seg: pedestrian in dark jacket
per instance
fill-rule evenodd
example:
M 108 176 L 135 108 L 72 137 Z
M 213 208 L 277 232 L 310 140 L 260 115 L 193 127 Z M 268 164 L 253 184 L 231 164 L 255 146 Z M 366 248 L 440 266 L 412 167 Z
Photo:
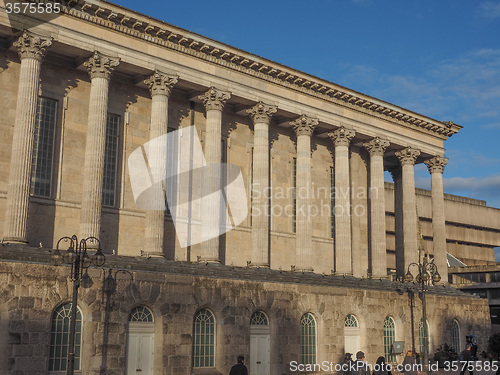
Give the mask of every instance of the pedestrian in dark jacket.
M 229 375 L 248 375 L 248 371 L 246 366 L 244 364 L 244 358 L 243 356 L 239 356 L 237 359 L 237 361 L 238 363 L 232 367 L 230 372 Z
M 359 350 L 356 354 L 356 361 L 354 365 L 355 369 L 355 370 L 351 372 L 351 375 L 370 375 L 370 370 L 365 362 L 365 356 L 364 352 L 360 351 Z
M 416 365 L 415 359 L 413 356 L 413 351 L 409 350 L 406 355 L 402 363 L 402 371 L 400 371 L 406 375 L 418 375 L 418 369 Z
M 462 351 L 459 356 L 459 366 L 461 366 L 461 370 L 460 375 L 464 375 L 465 371 L 468 370 L 470 375 L 473 375 L 473 371 L 470 369 L 473 368 L 472 358 L 471 345 L 467 343 L 465 350 Z M 471 368 L 469 368 L 469 363 L 471 363 Z
M 381 356 L 377 359 L 376 364 L 376 365 L 374 368 L 373 375 L 392 375 L 391 371 L 389 370 L 387 365 L 385 362 L 385 357 Z

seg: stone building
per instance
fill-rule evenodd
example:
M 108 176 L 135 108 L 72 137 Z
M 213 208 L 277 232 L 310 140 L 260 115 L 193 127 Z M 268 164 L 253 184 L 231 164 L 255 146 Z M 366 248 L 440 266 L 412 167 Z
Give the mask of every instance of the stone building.
M 458 124 L 438 121 L 103 1 L 69 1 L 59 16 L 46 19 L 39 15 L 7 14 L 10 3 L 0 0 L 0 89 L 2 93 L 0 127 L 0 226 L 3 230 L 0 257 L 1 298 L 0 303 L 0 370 L 10 374 L 57 374 L 65 370 L 67 332 L 73 283 L 68 279 L 69 268 L 49 264 L 60 237 L 73 235 L 98 238 L 106 256 L 105 271 L 91 266 L 82 281 L 78 309 L 76 367 L 84 374 L 153 374 L 226 374 L 238 354 L 245 354 L 252 374 L 291 374 L 291 363 L 338 363 L 345 351 L 365 350 L 369 362 L 384 354 L 393 362 L 402 360 L 391 353 L 393 341 L 403 341 L 408 349 L 412 340 L 408 295 L 396 291 L 418 289 L 415 283 L 398 284 L 388 279 L 392 271 L 401 279 L 414 262 L 432 258 L 441 276 L 441 285 L 427 288 L 427 320 L 430 352 L 445 341 L 461 347 L 467 334 L 476 334 L 484 346 L 490 326 L 487 302 L 447 287 L 447 253 L 479 263 L 493 260 L 493 248 L 500 245 L 500 212 L 470 199 L 443 194 L 444 141 L 461 129 Z M 232 231 L 183 247 L 173 219 L 178 211 L 142 210 L 136 203 L 127 161 L 135 150 L 165 134 L 194 127 L 207 163 L 224 162 L 239 168 L 245 186 L 248 215 Z M 414 164 L 427 163 L 432 181 L 431 192 L 414 188 Z M 415 307 L 416 350 L 423 351 L 424 343 L 421 304 Z M 202 200 L 202 212 L 220 222 L 219 211 L 211 198 Z M 384 183 L 384 171 L 391 171 L 395 184 Z

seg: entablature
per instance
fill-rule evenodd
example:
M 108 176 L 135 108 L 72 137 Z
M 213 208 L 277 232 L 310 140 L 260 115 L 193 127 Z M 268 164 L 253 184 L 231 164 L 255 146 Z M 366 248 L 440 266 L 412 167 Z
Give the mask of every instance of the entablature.
M 299 71 L 246 52 L 155 19 L 103 1 L 98 2 L 82 0 L 72 0 L 70 6 L 63 8 L 63 12 L 68 15 L 93 24 L 185 54 L 270 82 L 284 86 L 290 89 L 323 99 L 341 106 L 402 125 L 430 132 L 439 137 L 444 139 L 458 132 L 462 127 L 450 121 L 442 122 L 416 113 L 397 106 Z M 29 0 L 35 2 L 39 0 Z

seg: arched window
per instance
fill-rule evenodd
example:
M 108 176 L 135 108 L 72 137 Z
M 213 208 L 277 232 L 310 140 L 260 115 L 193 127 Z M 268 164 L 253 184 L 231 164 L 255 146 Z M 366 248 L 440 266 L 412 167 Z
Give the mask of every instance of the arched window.
M 300 334 L 301 360 L 301 364 L 312 364 L 316 363 L 316 323 L 314 318 L 312 314 L 306 313 L 301 317 L 300 324 L 301 331 Z
M 451 331 L 451 346 L 453 350 L 457 353 L 460 353 L 461 346 L 460 343 L 460 329 L 458 321 L 455 318 L 452 322 Z
M 392 354 L 392 347 L 395 340 L 395 323 L 392 317 L 387 316 L 384 321 L 384 329 L 383 333 L 384 343 L 384 354 L 387 362 L 392 363 L 396 362 L 396 358 L 394 354 Z
M 215 367 L 215 318 L 213 314 L 210 310 L 204 308 L 198 311 L 195 315 L 193 325 L 193 367 L 199 368 L 202 367 Z
M 154 318 L 151 310 L 144 306 L 138 306 L 133 309 L 129 315 L 127 354 L 127 374 L 135 374 L 139 371 L 144 374 L 153 374 L 154 352 Z
M 355 328 L 359 327 L 358 326 L 358 322 L 355 316 L 351 314 L 350 314 L 346 316 L 344 324 L 344 327 Z
M 426 324 L 427 337 L 424 336 L 424 330 L 423 319 L 421 318 L 419 322 L 419 349 L 420 353 L 424 352 L 425 343 L 427 342 L 427 353 L 430 353 L 430 345 L 429 334 L 430 334 L 428 321 Z
M 54 312 L 52 316 L 50 353 L 49 362 L 49 371 L 66 371 L 67 369 L 69 336 L 70 330 L 71 312 L 72 306 L 71 302 L 58 307 Z M 82 334 L 82 318 L 80 310 L 77 307 L 77 314 L 75 336 L 75 353 L 74 370 L 80 370 L 81 346 Z
M 269 325 L 269 322 L 267 316 L 261 311 L 257 311 L 252 314 L 252 316 L 250 322 L 251 325 L 265 325 L 265 326 Z
M 132 310 L 129 317 L 129 321 L 132 322 L 153 322 L 153 315 L 151 311 L 146 307 L 142 306 L 138 306 Z

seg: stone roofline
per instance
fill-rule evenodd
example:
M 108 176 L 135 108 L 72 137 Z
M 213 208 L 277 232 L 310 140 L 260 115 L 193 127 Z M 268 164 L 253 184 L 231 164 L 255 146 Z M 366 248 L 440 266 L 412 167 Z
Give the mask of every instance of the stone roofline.
M 411 283 L 399 283 L 382 279 L 361 279 L 350 276 L 344 276 L 286 271 L 263 268 L 249 268 L 209 263 L 194 263 L 157 258 L 122 256 L 106 254 L 106 262 L 103 269 L 124 269 L 134 272 L 156 272 L 164 274 L 172 274 L 181 276 L 202 277 L 245 281 L 294 284 L 299 285 L 324 286 L 328 287 L 386 291 L 396 293 L 400 290 L 412 289 L 416 291 L 420 288 L 419 284 Z M 0 248 L 0 263 L 4 262 L 25 263 L 44 265 L 50 265 L 50 257 L 54 250 L 47 248 L 37 248 L 26 245 L 2 244 Z M 479 299 L 479 297 L 462 292 L 452 287 L 443 285 L 429 286 L 427 294 Z
M 63 7 L 63 12 L 73 17 L 155 44 L 231 69 L 316 97 L 359 112 L 395 123 L 399 125 L 423 131 L 443 139 L 451 136 L 459 131 L 463 127 L 450 121 L 444 122 L 433 119 L 381 100 L 369 96 L 277 63 L 161 21 L 103 0 L 97 4 L 90 0 L 70 0 L 70 7 Z M 29 0 L 35 2 L 41 0 Z

